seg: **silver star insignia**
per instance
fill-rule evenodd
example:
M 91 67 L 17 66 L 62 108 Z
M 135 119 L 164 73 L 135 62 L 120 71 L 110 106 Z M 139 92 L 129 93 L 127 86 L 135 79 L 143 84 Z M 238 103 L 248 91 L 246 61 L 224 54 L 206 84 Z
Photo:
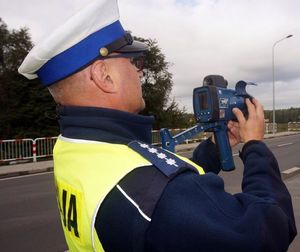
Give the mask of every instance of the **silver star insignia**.
M 151 153 L 157 153 L 157 150 L 154 148 L 150 148 L 149 151 Z
M 171 165 L 175 165 L 176 167 L 176 161 L 173 159 L 167 159 L 167 162 L 166 160 L 167 164 Z
M 166 157 L 167 156 L 163 153 L 158 153 L 157 157 L 161 159 L 165 159 Z
M 144 149 L 149 147 L 149 145 L 145 144 L 140 144 L 140 147 L 143 148 L 144 148 Z

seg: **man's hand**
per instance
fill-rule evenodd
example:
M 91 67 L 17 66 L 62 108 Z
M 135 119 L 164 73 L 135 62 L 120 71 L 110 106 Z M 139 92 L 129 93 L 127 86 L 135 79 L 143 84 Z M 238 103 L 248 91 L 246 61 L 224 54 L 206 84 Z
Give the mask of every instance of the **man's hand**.
M 228 121 L 227 126 L 227 131 L 229 142 L 231 147 L 233 147 L 240 143 L 241 141 L 239 130 L 239 123 L 234 121 Z M 214 135 L 212 135 L 211 138 L 212 143 L 216 143 Z
M 233 147 L 240 143 L 241 141 L 241 139 L 239 129 L 239 124 L 238 122 L 230 121 L 227 124 L 228 132 L 227 130 L 230 146 Z
M 264 112 L 263 107 L 257 100 L 253 98 L 252 102 L 248 99 L 246 99 L 246 103 L 248 110 L 248 119 L 245 118 L 242 112 L 242 111 L 237 108 L 234 108 L 233 111 L 239 123 L 239 129 L 240 127 L 239 133 L 242 141 L 245 143 L 251 140 L 262 140 L 264 136 L 265 127 L 264 118 Z

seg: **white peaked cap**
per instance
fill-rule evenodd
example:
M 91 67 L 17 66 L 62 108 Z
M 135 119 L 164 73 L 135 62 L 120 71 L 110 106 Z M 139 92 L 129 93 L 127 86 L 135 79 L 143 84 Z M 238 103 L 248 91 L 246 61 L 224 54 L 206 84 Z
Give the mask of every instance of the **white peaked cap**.
M 47 86 L 67 77 L 86 66 L 96 59 L 105 56 L 113 51 L 128 52 L 143 52 L 147 50 L 147 45 L 133 40 L 130 34 L 125 32 L 119 20 L 119 13 L 117 0 L 95 0 L 85 7 L 59 27 L 45 39 L 33 47 L 18 69 L 19 73 L 30 79 L 40 78 L 43 84 Z M 105 53 L 101 55 L 100 50 Z

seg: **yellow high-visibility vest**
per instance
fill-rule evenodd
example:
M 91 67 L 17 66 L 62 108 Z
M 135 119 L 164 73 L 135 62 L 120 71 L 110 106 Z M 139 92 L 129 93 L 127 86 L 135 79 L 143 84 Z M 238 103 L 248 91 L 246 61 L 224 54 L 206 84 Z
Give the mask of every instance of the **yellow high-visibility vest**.
M 150 162 L 138 153 L 130 148 L 126 145 L 105 143 L 101 142 L 71 139 L 60 136 L 54 148 L 54 171 L 57 199 L 60 212 L 62 225 L 65 236 L 70 252 L 78 251 L 83 252 L 97 251 L 98 252 L 104 251 L 94 227 L 97 214 L 102 202 L 108 193 L 117 185 L 120 180 L 133 170 L 139 167 L 150 166 Z M 198 170 L 200 174 L 204 174 L 203 169 L 187 159 L 180 157 L 180 159 L 194 166 Z

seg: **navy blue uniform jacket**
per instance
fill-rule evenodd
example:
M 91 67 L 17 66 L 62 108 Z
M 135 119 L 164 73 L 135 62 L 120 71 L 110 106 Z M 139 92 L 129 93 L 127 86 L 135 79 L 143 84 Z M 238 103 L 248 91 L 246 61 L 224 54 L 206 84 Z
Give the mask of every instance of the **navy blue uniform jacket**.
M 151 221 L 144 218 L 133 203 L 132 204 L 116 186 L 107 196 L 98 213 L 95 226 L 105 251 L 175 251 L 200 251 L 211 252 L 215 251 L 244 252 L 268 251 L 266 252 L 286 251 L 296 234 L 296 230 L 290 194 L 281 178 L 277 162 L 274 156 L 264 143 L 260 141 L 251 141 L 244 145 L 240 157 L 244 164 L 244 171 L 242 183 L 242 192 L 232 195 L 224 191 L 224 182 L 217 174 L 221 168 L 215 145 L 208 140 L 200 144 L 196 149 L 193 156 L 193 161 L 202 166 L 207 173 L 201 176 L 193 172 L 184 172 L 177 176 L 168 183 L 162 192 L 156 191 L 157 185 L 161 180 L 161 173 L 156 169 L 138 168 L 125 177 L 119 184 L 124 190 L 129 198 L 134 195 L 137 204 L 142 206 L 145 200 L 144 195 L 156 193 L 160 196 L 151 212 Z M 64 137 L 126 144 L 133 140 L 139 140 L 145 142 L 151 142 L 151 125 L 154 119 L 113 110 L 77 107 L 59 107 L 61 132 Z

